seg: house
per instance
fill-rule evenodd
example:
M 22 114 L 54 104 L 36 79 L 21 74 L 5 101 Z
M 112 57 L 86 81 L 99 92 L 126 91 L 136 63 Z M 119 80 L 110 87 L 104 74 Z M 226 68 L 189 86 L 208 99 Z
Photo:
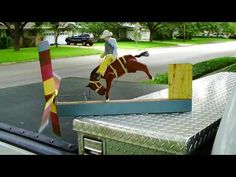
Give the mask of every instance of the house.
M 0 22 L 0 37 L 2 37 L 6 35 L 5 28 L 6 30 L 6 28 L 3 23 Z
M 122 29 L 120 30 L 118 38 L 120 39 L 129 38 L 134 39 L 134 34 L 137 29 L 140 33 L 141 38 L 139 40 L 145 41 L 149 40 L 150 36 L 150 34 L 149 30 L 143 27 L 138 24 L 135 24 L 125 23 L 122 25 Z M 79 26 L 77 30 L 78 31 L 71 32 L 73 31 L 68 31 L 62 32 L 58 39 L 58 43 L 61 44 L 66 44 L 65 39 L 67 37 L 69 37 L 73 35 L 78 35 L 81 33 L 79 29 L 82 28 Z M 54 39 L 54 32 L 52 31 L 50 31 L 49 27 L 44 27 L 44 40 L 48 40 L 50 44 L 53 44 L 55 40 Z M 73 22 L 68 22 L 68 24 L 76 24 Z
M 35 27 L 35 23 L 33 22 L 28 22 L 24 28 L 23 35 L 20 40 L 20 46 L 23 47 L 32 47 L 37 45 L 40 41 L 44 40 L 48 40 L 50 44 L 54 44 L 55 42 L 55 37 L 54 33 L 50 28 L 50 27 L 45 25 L 40 28 Z M 140 38 L 137 40 L 143 40 L 141 41 L 149 40 L 150 36 L 150 34 L 149 30 L 144 28 L 138 24 L 134 24 L 126 23 L 121 26 L 123 26 L 119 33 L 119 39 L 123 39 L 127 38 L 134 39 L 135 37 L 135 32 L 139 31 L 137 32 L 140 34 Z M 58 38 L 58 44 L 66 44 L 65 39 L 69 36 L 76 35 L 79 33 L 79 29 L 76 31 L 67 31 L 61 32 L 61 33 Z M 11 36 L 10 32 L 4 24 L 0 22 L 0 37 L 5 35 L 10 36 Z M 65 27 L 70 24 L 75 24 L 75 22 L 66 22 L 66 25 L 63 26 Z
M 134 40 L 135 31 L 138 31 L 140 34 L 140 39 L 138 40 L 145 41 L 149 40 L 150 36 L 150 34 L 149 30 L 143 27 L 138 24 L 135 24 L 125 23 L 121 26 L 123 26 L 122 30 L 120 32 L 119 36 L 121 39 L 124 38 L 129 38 Z
M 45 26 L 42 27 L 43 31 L 43 40 L 47 40 L 49 43 L 50 44 L 54 44 L 55 42 L 55 37 L 54 32 L 49 28 L 51 27 Z M 74 35 L 74 34 L 78 32 L 72 31 L 64 31 L 62 32 L 61 32 L 58 38 L 58 44 L 66 44 L 65 39 L 70 36 Z M 64 28 L 71 24 L 74 25 L 75 25 L 75 22 L 66 22 L 65 25 L 62 25 L 64 26 L 59 28 Z
M 37 45 L 40 41 L 44 40 L 48 40 L 50 44 L 54 44 L 55 42 L 55 38 L 54 33 L 50 28 L 50 27 L 45 25 L 40 28 L 35 27 L 35 23 L 33 22 L 28 22 L 25 26 L 24 28 L 23 35 L 20 40 L 20 46 L 23 47 L 32 47 Z M 64 32 L 62 32 L 58 38 L 58 43 L 61 44 L 66 44 L 65 42 L 65 38 L 68 36 L 72 35 L 72 32 L 66 31 Z M 0 37 L 3 36 L 8 35 L 6 36 L 11 36 L 11 35 L 7 27 L 2 23 L 0 23 Z M 65 27 L 74 22 L 67 22 L 67 24 L 62 27 Z
M 34 23 L 30 22 L 26 24 L 24 28 L 23 35 L 20 39 L 20 46 L 22 47 L 26 47 L 35 46 L 36 42 L 40 41 L 41 39 L 40 35 L 37 34 L 37 31 L 34 27 Z M 8 28 L 2 23 L 0 23 L 0 37 L 4 36 L 8 36 L 13 37 Z

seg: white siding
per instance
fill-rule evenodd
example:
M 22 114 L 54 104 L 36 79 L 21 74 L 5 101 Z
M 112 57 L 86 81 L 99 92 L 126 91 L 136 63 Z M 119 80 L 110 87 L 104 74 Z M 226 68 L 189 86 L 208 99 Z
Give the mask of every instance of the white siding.
M 145 41 L 150 39 L 150 32 L 148 31 L 142 31 L 141 36 L 141 40 L 144 40 Z
M 141 40 L 146 41 L 150 39 L 150 32 L 147 30 L 142 30 L 141 33 Z M 131 37 L 133 40 L 134 30 L 127 30 L 126 37 Z
M 129 38 L 133 39 L 134 31 L 132 30 L 127 30 L 126 37 L 128 38 L 131 37 Z

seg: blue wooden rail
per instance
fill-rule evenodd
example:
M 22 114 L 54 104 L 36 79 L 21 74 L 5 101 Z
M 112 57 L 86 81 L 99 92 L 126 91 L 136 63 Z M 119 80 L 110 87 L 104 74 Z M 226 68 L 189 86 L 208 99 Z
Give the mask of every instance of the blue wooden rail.
M 156 113 L 163 113 L 184 112 L 188 112 L 192 110 L 192 100 L 190 99 L 181 99 L 177 100 L 163 99 L 143 99 L 139 100 L 113 100 L 108 102 L 100 101 L 89 101 L 67 102 L 59 102 L 57 103 L 58 115 L 61 116 L 79 116 L 100 115 L 110 115 L 133 114 Z

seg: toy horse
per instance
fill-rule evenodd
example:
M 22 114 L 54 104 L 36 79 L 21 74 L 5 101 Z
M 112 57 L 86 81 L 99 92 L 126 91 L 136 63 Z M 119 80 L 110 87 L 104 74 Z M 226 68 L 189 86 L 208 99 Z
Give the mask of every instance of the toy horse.
M 98 70 L 99 66 L 98 66 L 91 72 L 89 84 L 86 86 L 88 87 L 99 94 L 101 96 L 106 94 L 106 100 L 109 100 L 109 93 L 111 88 L 111 84 L 113 80 L 113 79 L 118 78 L 125 74 L 130 73 L 134 73 L 137 71 L 142 71 L 146 73 L 149 79 L 153 79 L 153 78 L 148 69 L 146 65 L 137 61 L 136 57 L 146 56 L 146 58 L 150 54 L 146 51 L 138 55 L 133 56 L 131 55 L 125 55 L 116 59 L 108 66 L 104 74 L 104 76 L 100 77 L 106 80 L 106 88 L 102 85 L 98 78 L 99 78 L 97 73 L 95 72 Z

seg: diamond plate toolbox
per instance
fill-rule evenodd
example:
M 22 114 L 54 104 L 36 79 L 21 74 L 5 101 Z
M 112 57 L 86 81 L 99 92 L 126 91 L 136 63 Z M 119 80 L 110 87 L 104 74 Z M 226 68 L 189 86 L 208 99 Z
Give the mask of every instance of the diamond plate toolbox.
M 226 72 L 219 73 L 193 81 L 193 88 L 192 111 L 185 113 L 157 114 L 140 114 L 109 116 L 94 116 L 78 117 L 75 119 L 73 124 L 74 130 L 78 132 L 79 154 L 85 154 L 84 142 L 83 138 L 89 138 L 97 140 L 97 144 L 101 143 L 99 154 L 191 154 L 204 143 L 215 135 L 225 108 L 227 100 L 230 95 L 233 88 L 236 87 L 236 73 Z M 168 98 L 168 90 L 167 89 L 156 92 L 136 98 L 134 99 L 151 98 Z

